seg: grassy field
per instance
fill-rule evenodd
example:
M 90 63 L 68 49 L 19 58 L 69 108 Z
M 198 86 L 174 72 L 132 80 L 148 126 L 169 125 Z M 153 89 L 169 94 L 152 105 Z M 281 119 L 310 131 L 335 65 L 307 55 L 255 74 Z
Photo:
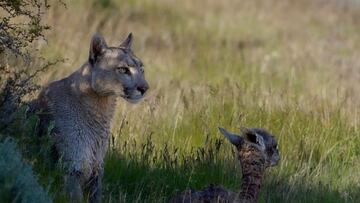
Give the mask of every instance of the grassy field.
M 301 1 L 281 0 L 224 1 L 208 0 L 199 1 L 145 0 L 114 1 L 110 0 L 92 1 L 65 1 L 67 7 L 55 3 L 46 16 L 46 22 L 53 28 L 46 34 L 47 42 L 38 46 L 45 59 L 65 58 L 67 62 L 57 65 L 38 80 L 42 84 L 67 76 L 87 60 L 91 36 L 97 31 L 102 33 L 110 45 L 117 45 L 130 31 L 135 35 L 134 52 L 144 61 L 147 80 L 151 88 L 145 100 L 136 106 L 120 100 L 113 126 L 112 141 L 106 163 L 104 202 L 164 202 L 187 187 L 198 189 L 213 183 L 223 185 L 237 191 L 241 182 L 241 171 L 232 146 L 224 141 L 216 127 L 221 126 L 236 132 L 241 126 L 266 128 L 277 136 L 281 156 L 281 163 L 268 171 L 261 193 L 261 202 L 360 202 L 360 125 L 359 120 L 360 92 L 360 24 L 359 5 L 354 1 L 305 0 Z M 55 182 L 48 187 L 56 201 L 62 201 Z

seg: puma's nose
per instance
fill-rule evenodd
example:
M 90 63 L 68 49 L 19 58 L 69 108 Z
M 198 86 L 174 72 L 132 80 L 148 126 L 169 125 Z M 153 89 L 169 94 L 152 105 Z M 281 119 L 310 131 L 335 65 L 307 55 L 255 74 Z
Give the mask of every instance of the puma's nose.
M 144 95 L 149 88 L 149 86 L 147 85 L 143 85 L 138 87 L 137 86 L 137 90 L 141 92 L 142 95 Z

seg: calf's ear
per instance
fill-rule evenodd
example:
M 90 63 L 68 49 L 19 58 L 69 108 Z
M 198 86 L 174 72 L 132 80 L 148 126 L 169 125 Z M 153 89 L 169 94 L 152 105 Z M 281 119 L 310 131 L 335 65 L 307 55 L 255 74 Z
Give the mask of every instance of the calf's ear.
M 263 137 L 259 134 L 254 131 L 253 129 L 243 128 L 242 131 L 244 136 L 246 140 L 252 143 L 257 145 L 261 150 L 265 150 L 266 148 L 265 141 Z
M 229 132 L 223 128 L 219 127 L 219 130 L 230 142 L 231 143 L 236 146 L 239 147 L 240 147 L 243 142 L 243 138 L 240 136 Z

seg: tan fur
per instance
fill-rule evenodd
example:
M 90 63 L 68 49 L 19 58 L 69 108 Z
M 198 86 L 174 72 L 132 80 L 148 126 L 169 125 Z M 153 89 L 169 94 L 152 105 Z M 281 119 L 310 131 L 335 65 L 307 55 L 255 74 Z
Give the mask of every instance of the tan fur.
M 30 106 L 31 112 L 40 112 L 41 128 L 43 132 L 52 120 L 56 124 L 51 134 L 54 141 L 56 150 L 59 156 L 60 162 L 65 168 L 67 174 L 65 178 L 66 190 L 71 200 L 75 202 L 83 202 L 83 191 L 88 189 L 90 201 L 98 203 L 101 199 L 101 178 L 103 174 L 104 157 L 107 151 L 112 118 L 115 110 L 116 98 L 120 96 L 131 102 L 140 100 L 148 88 L 148 86 L 141 71 L 135 73 L 123 72 L 127 69 L 143 70 L 142 64 L 140 60 L 134 56 L 130 48 L 132 38 L 130 34 L 128 39 L 123 43 L 124 47 L 116 48 L 114 47 L 108 48 L 102 36 L 96 35 L 93 39 L 91 44 L 89 61 L 85 63 L 82 67 L 67 77 L 61 80 L 53 82 L 43 89 L 38 98 Z

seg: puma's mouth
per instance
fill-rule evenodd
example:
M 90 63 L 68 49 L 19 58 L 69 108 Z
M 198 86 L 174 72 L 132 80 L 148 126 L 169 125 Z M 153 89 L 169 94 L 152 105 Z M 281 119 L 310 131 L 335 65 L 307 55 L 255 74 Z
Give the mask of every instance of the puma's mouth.
M 138 95 L 140 96 L 132 96 L 124 97 L 124 98 L 127 102 L 135 104 L 141 101 L 143 97 L 144 96 Z
M 136 90 L 134 92 L 133 90 L 130 94 L 126 94 L 122 96 L 124 99 L 130 103 L 134 103 L 133 104 L 137 103 L 142 100 L 142 99 L 144 96 L 145 95 L 140 93 L 142 92 Z

